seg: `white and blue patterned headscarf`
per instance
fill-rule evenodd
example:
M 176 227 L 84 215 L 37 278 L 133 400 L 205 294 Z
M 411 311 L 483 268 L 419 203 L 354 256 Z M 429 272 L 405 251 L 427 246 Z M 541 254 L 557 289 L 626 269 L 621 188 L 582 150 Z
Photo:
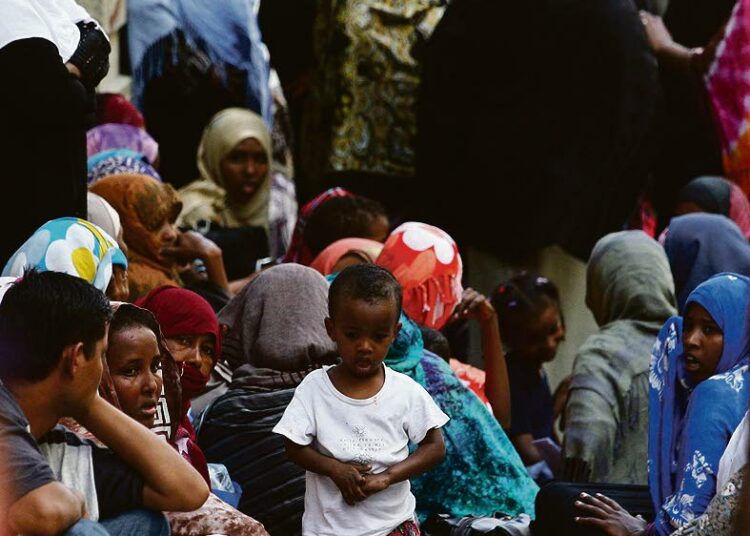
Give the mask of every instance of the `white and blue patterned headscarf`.
M 150 176 L 162 182 L 162 179 L 158 172 L 154 169 L 143 154 L 129 149 L 111 149 L 97 154 L 87 159 L 88 175 L 88 180 L 89 187 L 100 179 L 110 175 L 123 174 L 137 174 Z
M 2 273 L 2 277 L 22 277 L 25 269 L 31 267 L 41 271 L 53 271 L 65 273 L 85 280 L 105 293 L 112 276 L 113 264 L 127 268 L 127 259 L 115 240 L 99 227 L 85 220 L 72 217 L 65 217 L 49 221 L 40 227 L 15 253 L 6 264 Z
M 685 369 L 682 339 L 682 317 L 672 317 L 662 328 L 652 351 L 649 410 L 649 488 L 657 515 L 655 525 L 657 535 L 668 535 L 703 513 L 716 492 L 716 480 L 720 459 L 734 431 L 747 411 L 750 388 L 750 374 L 747 367 L 750 362 L 750 278 L 738 274 L 722 273 L 712 277 L 697 287 L 687 298 L 686 304 L 695 303 L 706 309 L 723 333 L 724 343 L 721 357 L 714 376 L 693 386 Z

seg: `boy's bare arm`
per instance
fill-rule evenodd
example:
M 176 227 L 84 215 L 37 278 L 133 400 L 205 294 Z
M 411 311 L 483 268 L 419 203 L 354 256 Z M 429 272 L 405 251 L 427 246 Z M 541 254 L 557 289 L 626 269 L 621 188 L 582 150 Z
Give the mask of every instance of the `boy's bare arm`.
M 365 481 L 364 476 L 372 467 L 361 465 L 341 462 L 331 457 L 321 454 L 310 446 L 298 445 L 285 437 L 285 446 L 288 458 L 293 462 L 309 471 L 331 478 L 340 490 L 347 504 L 352 505 L 363 500 L 368 496 L 360 489 Z
M 428 471 L 441 462 L 445 456 L 445 446 L 441 430 L 433 427 L 427 434 L 416 450 L 403 461 L 392 466 L 382 473 L 365 475 L 365 481 L 362 490 L 368 495 L 381 491 L 393 484 L 404 481 Z

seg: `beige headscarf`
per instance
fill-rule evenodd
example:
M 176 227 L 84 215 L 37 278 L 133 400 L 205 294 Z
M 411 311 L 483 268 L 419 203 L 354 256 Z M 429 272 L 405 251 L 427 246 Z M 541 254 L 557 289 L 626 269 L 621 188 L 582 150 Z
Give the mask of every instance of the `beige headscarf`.
M 260 116 L 246 109 L 238 108 L 228 108 L 216 114 L 205 128 L 197 153 L 197 164 L 202 178 L 191 183 L 179 191 L 183 204 L 183 209 L 178 220 L 179 225 L 194 227 L 202 219 L 228 227 L 236 227 L 252 225 L 268 228 L 268 219 L 271 183 L 271 140 L 267 127 Z M 266 152 L 269 165 L 269 172 L 256 193 L 247 204 L 240 207 L 229 205 L 223 185 L 224 179 L 221 173 L 221 161 L 237 144 L 248 138 L 255 138 Z

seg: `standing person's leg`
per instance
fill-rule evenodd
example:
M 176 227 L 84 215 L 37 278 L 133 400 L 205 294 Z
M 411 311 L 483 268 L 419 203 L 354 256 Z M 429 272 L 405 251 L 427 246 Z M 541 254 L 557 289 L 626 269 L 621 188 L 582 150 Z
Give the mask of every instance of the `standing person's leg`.
M 9 75 L 0 88 L 0 181 L 3 186 L 3 195 L 0 201 L 0 227 L 3 231 L 0 241 L 0 267 L 37 228 L 50 219 L 65 216 L 86 217 L 86 120 L 92 104 L 84 87 L 65 67 L 54 44 L 40 37 L 13 42 L 0 49 L 0 71 Z
M 169 525 L 165 517 L 161 513 L 148 510 L 134 510 L 109 519 L 100 521 L 100 523 L 106 530 L 109 535 L 114 536 L 169 536 L 170 532 Z

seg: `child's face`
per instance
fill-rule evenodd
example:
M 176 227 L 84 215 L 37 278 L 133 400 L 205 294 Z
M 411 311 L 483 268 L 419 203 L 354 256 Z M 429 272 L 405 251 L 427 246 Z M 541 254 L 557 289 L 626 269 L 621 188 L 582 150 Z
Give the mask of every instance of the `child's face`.
M 557 305 L 551 304 L 540 314 L 520 322 L 520 327 L 508 342 L 514 352 L 527 362 L 539 366 L 554 359 L 559 345 L 564 338 L 565 332 Z
M 337 345 L 342 361 L 342 368 L 353 377 L 365 378 L 378 374 L 390 347 L 398 334 L 400 327 L 398 322 L 399 314 L 394 300 L 390 299 L 371 303 L 361 300 L 342 297 L 333 317 L 325 320 L 328 335 Z
M 156 335 L 145 326 L 136 326 L 121 330 L 111 337 L 107 355 L 108 364 L 115 389 L 123 412 L 149 428 L 153 426 L 158 402 L 162 387 L 161 357 Z

